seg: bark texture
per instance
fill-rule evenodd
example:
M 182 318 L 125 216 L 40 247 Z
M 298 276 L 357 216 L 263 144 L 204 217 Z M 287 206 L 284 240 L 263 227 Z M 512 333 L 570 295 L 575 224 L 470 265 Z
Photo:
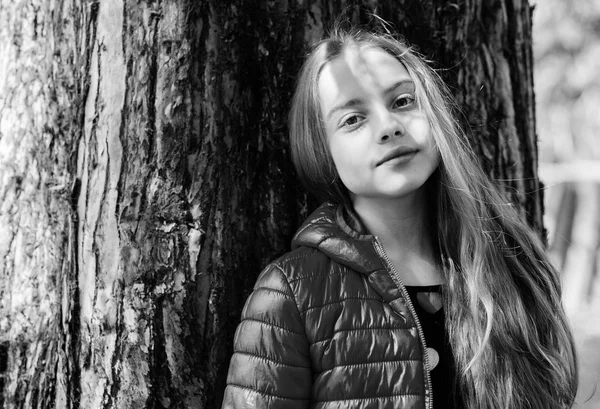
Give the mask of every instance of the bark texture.
M 75 361 L 78 334 L 75 302 L 77 298 L 76 255 L 77 239 L 75 235 L 77 220 L 72 198 L 75 185 L 74 152 L 80 132 L 81 103 L 83 93 L 81 80 L 85 65 L 79 36 L 85 15 L 77 2 L 63 1 L 39 1 L 17 2 L 2 0 L 0 5 L 0 143 L 0 384 L 2 391 L 0 402 L 7 408 L 35 408 L 64 407 L 78 397 L 78 367 Z
M 536 174 L 537 162 L 532 76 L 530 7 L 525 0 L 401 1 L 326 2 L 318 1 L 116 0 L 84 3 L 61 0 L 0 1 L 0 226 L 7 226 L 0 235 L 0 377 L 3 406 L 9 408 L 219 408 L 233 336 L 245 298 L 264 264 L 287 250 L 294 231 L 315 203 L 305 195 L 294 176 L 287 142 L 286 117 L 295 76 L 309 47 L 344 8 L 355 23 L 377 24 L 369 13 L 376 12 L 432 60 L 455 92 L 465 123 L 472 127 L 471 139 L 487 170 L 506 188 L 535 227 L 541 231 L 541 192 Z

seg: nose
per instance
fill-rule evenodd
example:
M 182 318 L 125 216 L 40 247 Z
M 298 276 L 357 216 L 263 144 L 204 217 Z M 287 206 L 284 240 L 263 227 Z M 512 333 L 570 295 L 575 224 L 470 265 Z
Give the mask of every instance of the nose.
M 388 141 L 397 137 L 402 137 L 405 133 L 405 129 L 403 125 L 399 119 L 391 112 L 387 112 L 386 114 L 381 116 L 380 120 L 381 122 L 381 126 L 377 135 L 377 143 L 384 143 Z
M 385 142 L 390 139 L 392 139 L 392 135 L 395 137 L 400 137 L 404 135 L 404 130 L 401 124 L 397 124 L 397 129 L 382 133 L 379 138 L 379 142 Z

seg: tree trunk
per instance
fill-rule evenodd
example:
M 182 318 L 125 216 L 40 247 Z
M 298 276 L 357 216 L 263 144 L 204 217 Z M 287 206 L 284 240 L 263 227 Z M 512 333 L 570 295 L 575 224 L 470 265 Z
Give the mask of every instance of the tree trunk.
M 286 251 L 295 229 L 315 204 L 296 182 L 287 144 L 286 117 L 295 77 L 309 44 L 320 38 L 334 17 L 351 3 L 255 1 L 182 0 L 75 2 L 68 0 L 0 1 L 0 226 L 5 226 L 0 236 L 0 378 L 5 408 L 219 408 L 234 334 L 244 301 L 258 273 L 267 262 Z M 368 13 L 375 11 L 435 62 L 454 91 L 466 125 L 472 128 L 471 139 L 487 171 L 504 186 L 535 228 L 541 231 L 542 201 L 538 179 L 532 75 L 530 7 L 525 0 L 407 1 L 369 1 L 347 12 L 355 23 L 374 24 Z
M 77 2 L 33 0 L 29 2 L 0 1 L 0 388 L 0 406 L 10 408 L 29 408 L 66 407 L 66 403 L 78 399 L 78 368 L 76 360 L 79 334 L 77 312 L 77 261 L 76 212 L 73 204 L 75 183 L 74 156 L 79 135 L 82 111 L 81 104 L 84 94 L 82 80 L 86 68 L 85 57 L 80 53 L 84 48 L 79 34 L 86 15 Z

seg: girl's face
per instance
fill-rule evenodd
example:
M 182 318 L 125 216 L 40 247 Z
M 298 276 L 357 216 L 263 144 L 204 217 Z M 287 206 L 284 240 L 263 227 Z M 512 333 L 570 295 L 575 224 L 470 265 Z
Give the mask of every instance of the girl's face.
M 416 98 L 415 85 L 405 67 L 391 55 L 381 49 L 349 47 L 338 57 L 325 65 L 319 77 L 318 88 L 325 131 L 330 151 L 341 180 L 349 191 L 354 202 L 361 199 L 390 199 L 401 198 L 417 191 L 437 168 L 439 159 L 425 114 L 419 107 Z

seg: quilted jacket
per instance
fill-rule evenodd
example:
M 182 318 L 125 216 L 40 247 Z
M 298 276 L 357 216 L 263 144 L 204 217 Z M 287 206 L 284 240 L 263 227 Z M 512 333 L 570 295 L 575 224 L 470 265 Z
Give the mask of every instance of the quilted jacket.
M 413 307 L 398 274 L 393 268 L 376 237 L 366 234 L 357 218 L 339 206 L 325 204 L 313 213 L 294 236 L 291 251 L 266 267 L 257 280 L 253 292 L 247 300 L 234 340 L 234 353 L 230 363 L 223 408 L 254 408 L 291 409 L 302 408 L 339 409 L 430 408 L 431 392 L 425 341 Z

